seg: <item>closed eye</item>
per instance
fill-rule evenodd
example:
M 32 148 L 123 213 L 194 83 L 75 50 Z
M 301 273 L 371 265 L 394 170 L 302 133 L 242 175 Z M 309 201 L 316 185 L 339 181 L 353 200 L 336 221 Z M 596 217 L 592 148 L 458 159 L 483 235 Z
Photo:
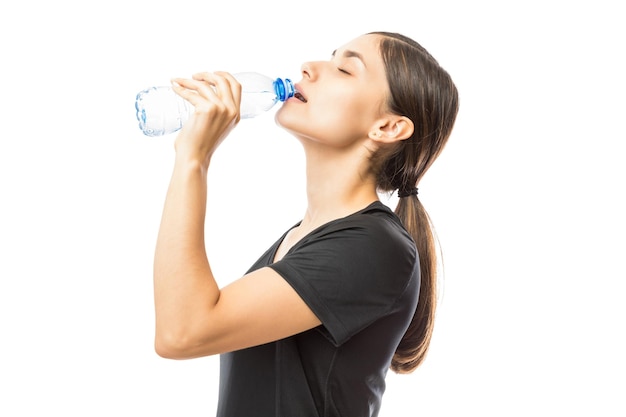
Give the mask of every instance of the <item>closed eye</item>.
M 337 69 L 339 69 L 337 70 L 345 74 L 349 75 L 351 74 L 347 71 L 343 69 L 338 67 Z

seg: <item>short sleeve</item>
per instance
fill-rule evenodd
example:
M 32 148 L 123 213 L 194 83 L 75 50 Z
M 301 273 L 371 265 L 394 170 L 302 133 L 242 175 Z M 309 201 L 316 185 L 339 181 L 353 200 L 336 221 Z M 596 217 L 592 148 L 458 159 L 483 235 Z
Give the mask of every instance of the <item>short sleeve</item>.
M 293 247 L 284 258 L 270 266 L 291 285 L 321 321 L 333 343 L 338 346 L 378 319 L 394 312 L 398 301 L 410 286 L 411 280 L 420 280 L 416 249 L 412 239 L 391 213 L 377 212 L 374 214 L 362 213 L 332 223 L 315 231 Z

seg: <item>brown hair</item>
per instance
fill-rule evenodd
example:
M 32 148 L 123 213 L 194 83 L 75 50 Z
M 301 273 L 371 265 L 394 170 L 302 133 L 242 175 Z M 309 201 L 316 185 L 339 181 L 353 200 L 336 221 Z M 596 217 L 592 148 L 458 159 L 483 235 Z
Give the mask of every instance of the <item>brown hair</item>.
M 399 373 L 411 373 L 424 361 L 432 336 L 437 298 L 437 257 L 432 225 L 429 217 L 418 197 L 413 191 L 425 173 L 443 149 L 450 135 L 457 115 L 459 103 L 457 90 L 450 76 L 422 46 L 410 38 L 396 33 L 382 32 L 372 32 L 381 36 L 379 48 L 385 66 L 390 92 L 387 107 L 392 113 L 408 117 L 414 123 L 414 131 L 412 136 L 391 146 L 378 149 L 372 156 L 372 165 L 379 190 L 383 192 L 398 190 L 401 196 L 395 211 L 414 240 L 418 251 L 421 271 L 419 301 L 411 323 L 395 352 L 391 365 L 393 371 Z

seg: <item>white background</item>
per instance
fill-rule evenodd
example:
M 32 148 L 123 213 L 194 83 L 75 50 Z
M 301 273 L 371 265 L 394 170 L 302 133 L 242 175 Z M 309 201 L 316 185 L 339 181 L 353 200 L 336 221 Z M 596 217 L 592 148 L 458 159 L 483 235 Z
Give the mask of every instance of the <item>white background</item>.
M 124 1 L 94 2 L 40 1 L 4 2 L 0 9 L 0 118 L 0 416 L 210 416 L 215 414 L 219 358 L 213 357 L 181 362 L 161 359 L 153 352 L 152 257 L 161 208 L 172 165 L 173 137 L 147 138 L 138 131 L 133 108 L 136 91 L 202 70 L 254 71 L 297 79 L 302 61 L 328 59 L 332 50 L 367 31 L 384 30 L 405 33 L 422 43 L 452 75 L 461 93 L 461 110 L 450 144 L 420 186 L 420 196 L 435 224 L 444 253 L 445 279 L 437 326 L 428 361 L 411 376 L 390 375 L 380 417 L 427 416 L 626 416 L 624 341 L 624 160 L 625 116 L 624 14 L 616 1 L 314 1 Z M 302 151 L 294 139 L 276 127 L 271 114 L 242 122 L 219 151 L 211 174 L 208 249 L 221 284 L 237 278 L 284 230 L 302 217 L 304 205 Z

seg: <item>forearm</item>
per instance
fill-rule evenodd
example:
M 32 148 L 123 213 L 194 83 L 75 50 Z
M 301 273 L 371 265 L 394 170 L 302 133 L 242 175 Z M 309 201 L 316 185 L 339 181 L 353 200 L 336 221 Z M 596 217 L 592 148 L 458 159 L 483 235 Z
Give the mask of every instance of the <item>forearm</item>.
M 154 288 L 156 323 L 156 335 L 157 351 L 185 348 L 186 344 L 193 344 L 200 335 L 202 326 L 219 297 L 219 290 L 212 273 L 206 254 L 204 239 L 204 226 L 206 211 L 207 189 L 207 168 L 199 164 L 187 162 L 177 158 L 166 198 L 156 247 L 154 263 Z

